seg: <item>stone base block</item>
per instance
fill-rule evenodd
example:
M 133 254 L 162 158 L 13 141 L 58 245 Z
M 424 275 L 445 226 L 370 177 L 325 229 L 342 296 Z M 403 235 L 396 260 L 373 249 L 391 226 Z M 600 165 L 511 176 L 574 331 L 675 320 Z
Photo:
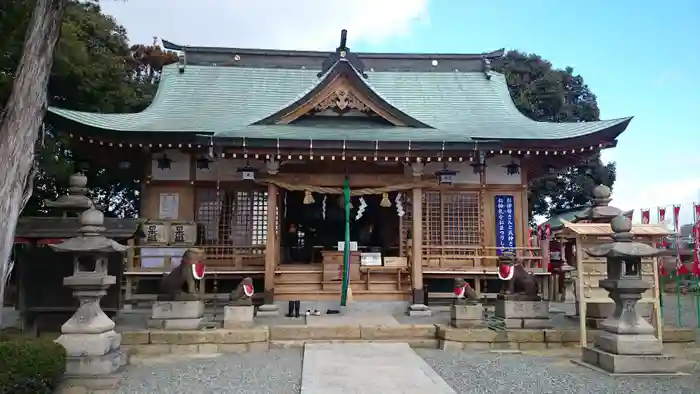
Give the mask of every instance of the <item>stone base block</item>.
M 598 333 L 595 339 L 595 344 L 597 348 L 610 353 L 624 355 L 658 355 L 663 353 L 663 343 L 653 335 L 647 334 L 636 335 L 624 334 L 617 334 L 603 331 Z
M 149 319 L 147 323 L 148 328 L 156 329 L 171 330 L 198 330 L 203 327 L 204 319 L 200 317 L 201 318 L 183 319 Z
M 549 319 L 549 301 L 518 301 L 497 299 L 495 305 L 495 316 L 504 319 Z
M 449 324 L 453 327 L 458 328 L 474 328 L 485 327 L 486 325 L 486 321 L 482 319 L 478 320 L 463 320 L 451 319 Z
M 101 334 L 63 334 L 55 341 L 62 345 L 66 350 L 67 356 L 95 356 L 104 355 L 114 350 L 118 349 L 121 343 L 121 335 L 112 330 Z
M 118 372 L 122 366 L 126 365 L 128 361 L 128 355 L 125 350 L 119 349 L 110 352 L 104 355 L 96 356 L 88 356 L 66 357 L 66 368 L 65 373 L 66 377 L 75 378 L 85 376 L 90 377 L 108 375 L 114 374 Z
M 612 302 L 587 302 L 586 307 L 586 317 L 592 319 L 599 319 L 603 320 L 612 315 L 615 309 L 615 304 Z M 635 307 L 638 315 L 648 319 L 652 314 L 653 304 L 649 302 L 638 302 Z M 578 312 L 578 303 L 577 305 L 577 314 Z
M 587 347 L 582 349 L 582 361 L 586 363 L 597 367 L 607 372 L 617 374 L 674 374 L 679 370 L 680 364 L 679 360 L 672 356 L 666 355 L 620 355 L 607 352 L 600 349 Z
M 224 320 L 223 327 L 226 329 L 248 327 L 253 324 L 254 314 L 254 306 L 226 306 L 224 310 Z
M 279 310 L 276 304 L 264 304 L 264 305 L 259 306 L 255 316 L 262 317 L 274 317 L 279 315 Z
M 204 301 L 156 301 L 152 307 L 152 319 L 197 319 L 203 317 L 204 311 Z
M 539 329 L 552 328 L 553 324 L 549 318 L 535 319 L 509 318 L 504 320 L 506 329 Z
M 483 317 L 484 309 L 480 303 L 476 305 L 452 305 L 450 312 L 450 320 L 453 327 L 459 328 L 482 327 L 486 325 Z
M 408 315 L 411 316 L 419 317 L 432 316 L 432 313 L 428 306 L 427 306 L 423 304 L 413 304 L 409 306 L 408 311 Z

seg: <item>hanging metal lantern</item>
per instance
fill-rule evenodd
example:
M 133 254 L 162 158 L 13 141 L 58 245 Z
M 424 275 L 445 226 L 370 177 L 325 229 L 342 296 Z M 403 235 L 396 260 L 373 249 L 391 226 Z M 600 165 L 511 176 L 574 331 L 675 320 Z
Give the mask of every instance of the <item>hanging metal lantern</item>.
M 457 171 L 448 169 L 446 162 L 441 170 L 435 172 L 435 176 L 436 176 L 440 184 L 450 185 L 452 184 L 457 173 Z

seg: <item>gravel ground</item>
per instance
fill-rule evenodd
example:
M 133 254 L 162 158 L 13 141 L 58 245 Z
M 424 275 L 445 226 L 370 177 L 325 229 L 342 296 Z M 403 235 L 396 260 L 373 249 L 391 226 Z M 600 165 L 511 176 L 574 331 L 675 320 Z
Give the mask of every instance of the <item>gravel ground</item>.
M 460 352 L 428 349 L 415 350 L 457 393 L 488 394 L 512 393 L 571 394 L 664 394 L 697 394 L 700 390 L 700 361 L 690 376 L 676 377 L 632 377 L 628 378 L 612 377 L 572 364 L 567 357 L 548 357 L 529 355 Z M 300 393 L 302 363 L 302 352 L 297 349 L 277 349 L 266 352 L 254 352 L 236 355 L 223 355 L 211 358 L 168 358 L 158 361 L 145 361 L 127 367 L 120 389 L 114 394 L 150 394 L 154 393 L 187 394 L 245 393 L 250 394 L 291 394 Z
M 301 351 L 297 349 L 278 349 L 265 352 L 253 352 L 242 354 L 221 355 L 216 357 L 204 359 L 188 359 L 169 362 L 150 363 L 146 362 L 129 366 L 125 372 L 120 389 L 114 394 L 154 394 L 158 393 L 177 394 L 288 394 L 300 393 L 302 360 Z
M 700 390 L 700 371 L 696 370 L 691 376 L 682 377 L 628 378 L 610 377 L 576 365 L 564 358 L 550 358 L 522 355 L 482 353 L 472 354 L 464 352 L 423 349 L 415 350 L 432 367 L 459 393 L 488 394 L 512 393 L 571 394 L 625 394 L 629 393 L 648 394 L 697 394 Z

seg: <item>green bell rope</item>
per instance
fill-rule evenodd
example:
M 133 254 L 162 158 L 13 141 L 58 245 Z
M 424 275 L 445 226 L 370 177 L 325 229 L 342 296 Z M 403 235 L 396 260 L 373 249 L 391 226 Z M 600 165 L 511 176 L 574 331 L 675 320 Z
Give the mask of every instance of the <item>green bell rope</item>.
M 341 292 L 341 299 L 340 303 L 341 307 L 345 307 L 347 304 L 347 296 L 349 284 L 350 252 L 350 190 L 349 179 L 346 175 L 345 179 L 343 191 L 344 196 L 345 218 L 344 250 L 343 257 L 342 283 Z

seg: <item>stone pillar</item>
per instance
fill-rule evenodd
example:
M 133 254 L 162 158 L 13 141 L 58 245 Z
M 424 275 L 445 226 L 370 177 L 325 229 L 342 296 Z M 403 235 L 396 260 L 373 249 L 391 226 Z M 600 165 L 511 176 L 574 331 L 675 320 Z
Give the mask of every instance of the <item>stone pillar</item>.
M 264 296 L 264 305 L 260 306 L 258 312 L 258 316 L 275 316 L 279 314 L 278 309 L 274 302 L 275 272 L 279 258 L 278 251 L 279 242 L 277 234 L 277 212 L 278 190 L 277 185 L 270 183 L 267 191 L 268 195 L 267 208 L 267 227 L 265 255 Z M 267 163 L 267 170 L 269 175 L 274 175 L 278 173 L 279 169 L 279 162 L 272 160 Z
M 422 232 L 422 188 L 412 188 L 412 220 L 411 271 L 412 293 L 412 304 L 409 308 L 409 315 L 416 316 L 429 316 L 431 313 L 429 309 L 425 304 L 425 295 L 423 287 L 422 258 L 423 257 L 422 246 L 423 237 Z M 414 180 L 420 180 L 423 172 L 423 164 L 419 163 L 413 163 L 412 170 Z
M 615 306 L 613 313 L 600 324 L 601 331 L 596 334 L 594 347 L 589 346 L 582 348 L 582 360 L 585 365 L 590 365 L 614 374 L 675 374 L 679 366 L 675 357 L 663 354 L 663 342 L 654 335 L 655 329 L 637 313 L 636 305 L 650 285 L 642 279 L 642 258 L 658 255 L 661 251 L 642 243 L 634 242 L 631 232 L 632 225 L 630 219 L 621 215 L 612 220 L 613 242 L 596 246 L 584 252 L 594 257 L 606 257 L 607 278 L 599 281 L 600 287 L 608 291 L 609 295 Z

